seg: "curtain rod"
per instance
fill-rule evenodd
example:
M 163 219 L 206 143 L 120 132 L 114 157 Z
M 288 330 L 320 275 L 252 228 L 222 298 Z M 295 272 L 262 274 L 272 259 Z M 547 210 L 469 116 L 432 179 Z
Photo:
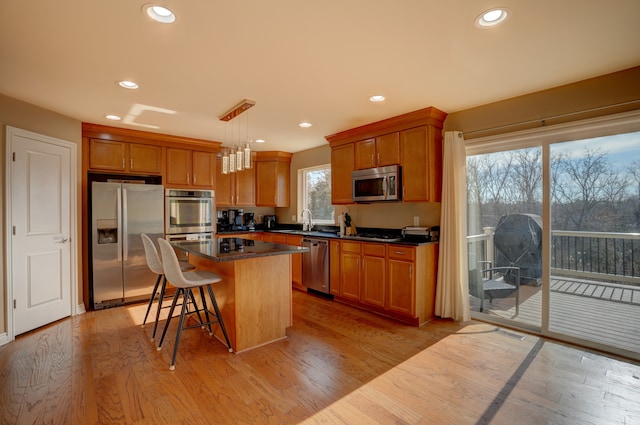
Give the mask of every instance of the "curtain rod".
M 550 116 L 544 118 L 536 119 L 498 126 L 470 131 L 462 132 L 462 136 L 466 136 L 472 134 L 502 129 L 530 124 L 539 122 L 542 127 L 546 126 L 546 121 L 559 118 L 587 113 L 606 109 L 638 103 L 640 103 L 640 98 L 635 100 L 599 107 L 584 110 Z

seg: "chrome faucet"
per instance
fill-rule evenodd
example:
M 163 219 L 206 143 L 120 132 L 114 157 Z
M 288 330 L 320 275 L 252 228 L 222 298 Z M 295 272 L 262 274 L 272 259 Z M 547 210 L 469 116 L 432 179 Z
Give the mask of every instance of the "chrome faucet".
M 303 231 L 311 231 L 313 227 L 312 214 L 310 210 L 308 209 L 303 209 L 301 216 L 302 216 L 303 222 Z M 309 213 L 308 214 L 308 222 L 307 224 L 304 220 L 305 212 Z

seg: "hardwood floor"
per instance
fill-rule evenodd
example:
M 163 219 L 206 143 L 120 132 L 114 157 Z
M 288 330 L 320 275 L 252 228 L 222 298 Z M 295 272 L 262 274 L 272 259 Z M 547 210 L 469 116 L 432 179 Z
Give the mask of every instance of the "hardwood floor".
M 239 354 L 228 353 L 222 343 L 196 328 L 183 333 L 175 371 L 168 371 L 175 333 L 175 320 L 160 353 L 149 339 L 153 326 L 140 327 L 146 306 L 142 304 L 93 312 L 67 319 L 21 336 L 0 348 L 0 399 L 2 424 L 430 424 L 640 424 L 640 365 L 527 335 L 501 330 L 484 323 L 461 325 L 438 319 L 418 329 L 294 290 L 294 325 L 288 331 L 288 339 Z

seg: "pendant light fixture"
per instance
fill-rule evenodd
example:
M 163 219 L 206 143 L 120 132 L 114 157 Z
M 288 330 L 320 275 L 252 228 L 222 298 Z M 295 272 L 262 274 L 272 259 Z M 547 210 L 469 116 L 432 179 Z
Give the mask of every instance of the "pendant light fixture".
M 241 126 L 238 120 L 237 143 L 234 138 L 233 123 L 228 123 L 232 120 L 255 105 L 255 101 L 249 99 L 245 99 L 218 118 L 222 121 L 225 121 L 227 124 L 225 128 L 225 139 L 230 142 L 230 147 L 224 147 L 222 161 L 222 173 L 225 174 L 237 172 L 251 168 L 251 152 L 249 136 L 249 125 L 248 112 L 246 115 L 246 123 L 245 127 L 246 133 L 246 139 L 242 142 L 241 131 Z M 231 124 L 231 138 L 227 134 L 227 128 Z

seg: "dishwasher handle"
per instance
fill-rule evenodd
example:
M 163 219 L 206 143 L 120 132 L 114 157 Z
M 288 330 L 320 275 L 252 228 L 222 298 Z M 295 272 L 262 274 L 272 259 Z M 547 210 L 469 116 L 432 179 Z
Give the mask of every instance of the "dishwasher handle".
M 307 246 L 314 245 L 312 246 L 323 245 L 327 245 L 328 243 L 326 240 L 322 239 L 311 239 L 305 238 L 302 240 L 303 246 Z

